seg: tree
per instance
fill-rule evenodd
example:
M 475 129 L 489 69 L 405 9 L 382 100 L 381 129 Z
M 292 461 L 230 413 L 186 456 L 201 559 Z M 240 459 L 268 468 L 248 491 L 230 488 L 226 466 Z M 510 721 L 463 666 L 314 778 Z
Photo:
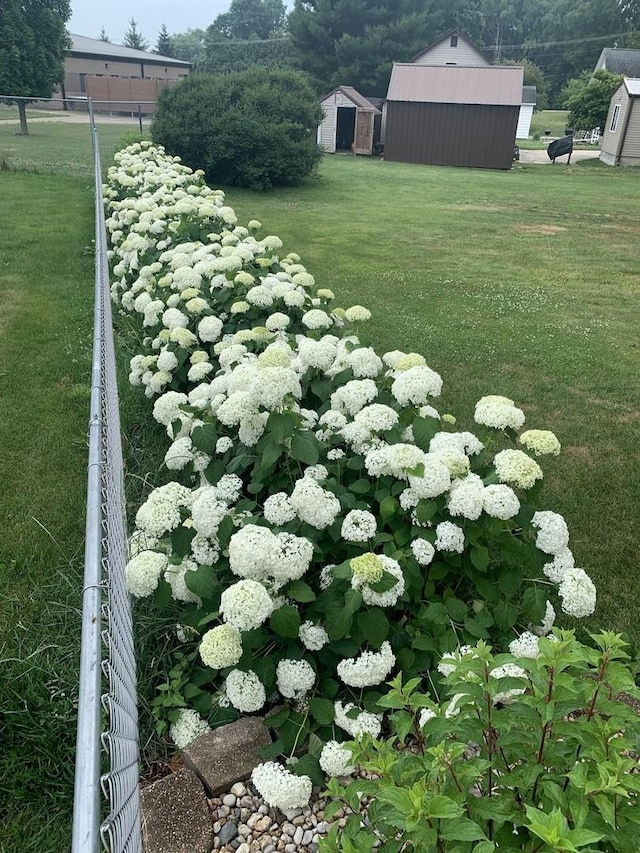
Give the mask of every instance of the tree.
M 13 101 L 18 105 L 21 134 L 28 135 L 25 98 L 50 98 L 56 85 L 62 83 L 64 76 L 64 53 L 71 45 L 64 25 L 70 16 L 70 0 L 40 0 L 26 3 L 21 0 L 3 0 L 0 4 L 0 93 L 17 96 Z
M 584 71 L 579 77 L 569 80 L 562 93 L 564 107 L 570 110 L 569 123 L 575 130 L 590 130 L 596 127 L 604 128 L 612 95 L 624 80 L 623 75 L 614 74 L 600 69 L 592 76 L 591 71 Z
M 502 64 L 507 65 L 523 67 L 524 71 L 523 85 L 536 87 L 536 103 L 535 110 L 540 111 L 548 109 L 549 100 L 548 95 L 548 86 L 543 71 L 535 64 L 529 60 L 524 59 L 505 60 Z
M 158 37 L 155 51 L 154 52 L 160 55 L 168 57 L 173 57 L 173 52 L 174 48 L 173 41 L 167 30 L 166 25 L 163 23 L 160 31 Z
M 129 24 L 129 28 L 124 36 L 123 43 L 124 46 L 144 51 L 148 49 L 149 45 L 148 41 L 144 39 L 141 33 L 137 29 L 137 22 L 131 17 Z
M 256 66 L 267 68 L 283 68 L 294 69 L 294 64 L 290 38 L 286 37 L 262 40 L 254 39 L 240 42 L 233 40 L 212 41 L 207 38 L 204 55 L 198 69 L 204 72 L 216 74 L 243 71 Z
M 183 33 L 176 33 L 171 35 L 173 46 L 172 58 L 179 59 L 184 61 L 191 62 L 194 70 L 198 70 L 204 54 L 205 40 L 206 33 L 204 29 L 197 28 L 195 29 L 189 29 Z
M 104 25 L 101 28 L 99 35 L 99 40 L 105 42 L 109 43 L 110 41 L 109 37 L 106 32 Z
M 299 72 L 253 68 L 244 72 L 221 75 L 193 75 L 173 87 L 164 89 L 160 94 L 152 129 L 153 139 L 194 169 L 203 168 L 209 182 L 263 189 L 276 185 L 295 184 L 314 171 L 321 156 L 316 140 L 317 127 L 322 117 L 322 110 L 305 76 Z
M 238 40 L 261 39 L 265 40 L 277 35 L 282 35 L 285 25 L 286 10 L 282 0 L 232 0 L 228 12 L 218 15 L 208 29 L 208 35 L 211 40 L 232 39 Z

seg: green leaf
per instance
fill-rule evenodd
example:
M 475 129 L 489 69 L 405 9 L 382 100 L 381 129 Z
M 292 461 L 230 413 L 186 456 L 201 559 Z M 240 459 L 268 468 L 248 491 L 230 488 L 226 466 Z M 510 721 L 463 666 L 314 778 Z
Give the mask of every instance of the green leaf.
M 521 587 L 523 580 L 522 574 L 520 570 L 516 568 L 510 568 L 501 571 L 498 580 L 498 585 L 501 591 L 508 597 L 513 596 Z
M 427 814 L 429 817 L 445 819 L 458 818 L 463 814 L 463 808 L 457 803 L 449 797 L 439 795 L 430 799 L 427 803 Z
M 367 493 L 371 490 L 372 486 L 371 481 L 364 479 L 359 479 L 349 486 L 350 491 L 355 494 L 363 494 Z
M 382 644 L 387 638 L 390 628 L 388 619 L 382 609 L 376 607 L 372 607 L 358 614 L 358 625 L 361 631 L 373 646 L 380 648 Z
M 319 456 L 319 442 L 309 430 L 299 430 L 295 432 L 291 441 L 291 454 L 293 458 L 308 465 L 314 465 L 318 462 Z
M 195 528 L 185 527 L 181 525 L 171 532 L 171 538 L 172 555 L 179 558 L 183 558 L 190 554 L 191 550 L 191 543 L 196 534 Z
M 309 702 L 309 708 L 311 715 L 319 724 L 324 726 L 329 725 L 335 720 L 335 711 L 333 702 L 327 699 L 319 697 L 314 697 Z
M 377 795 L 379 800 L 388 803 L 396 808 L 403 814 L 410 814 L 413 810 L 413 801 L 409 791 L 402 788 L 386 788 L 380 790 Z
M 326 611 L 326 630 L 331 641 L 335 641 L 340 640 L 347 636 L 350 630 L 353 619 L 353 615 L 359 608 L 362 602 L 362 597 L 359 591 L 353 589 L 349 589 L 345 592 L 344 599 L 334 599 L 329 601 Z
M 431 440 L 441 428 L 440 422 L 437 418 L 417 416 L 412 425 L 415 444 L 421 449 L 427 452 Z
M 324 786 L 325 779 L 324 774 L 320 767 L 318 759 L 309 754 L 305 754 L 293 765 L 292 769 L 295 774 L 299 776 L 305 775 L 309 777 L 314 785 L 320 786 Z
M 300 626 L 300 616 L 297 608 L 291 605 L 284 605 L 272 613 L 270 620 L 270 626 L 273 631 L 282 637 L 293 639 L 297 639 Z
M 262 481 L 271 471 L 285 450 L 283 446 L 279 444 L 275 441 L 271 439 L 263 448 L 259 461 L 254 470 L 253 475 L 254 481 Z
M 193 445 L 196 449 L 210 455 L 214 455 L 217 441 L 217 430 L 213 424 L 204 424 L 199 426 L 194 427 L 191 433 L 191 440 Z
M 373 583 L 369 583 L 368 585 L 370 589 L 377 593 L 383 593 L 395 587 L 398 583 L 398 578 L 397 578 L 389 572 L 383 571 L 382 577 L 377 581 Z
M 486 835 L 477 823 L 464 817 L 457 817 L 456 821 L 445 825 L 441 830 L 442 839 L 453 841 L 471 841 L 486 840 Z
M 472 565 L 479 571 L 486 572 L 489 564 L 489 552 L 486 547 L 474 545 L 470 551 L 470 557 Z
M 172 600 L 172 589 L 168 582 L 162 578 L 161 578 L 154 593 L 154 606 L 161 612 L 163 612 Z
M 287 596 L 298 602 L 305 603 L 311 602 L 316 600 L 316 595 L 311 587 L 305 582 L 301 580 L 297 580 L 290 582 L 286 589 Z
M 432 520 L 438 509 L 438 505 L 436 501 L 431 501 L 421 498 L 416 507 L 416 518 L 421 525 L 425 525 Z
M 187 571 L 184 576 L 185 584 L 190 591 L 202 599 L 209 599 L 213 597 L 215 586 L 215 575 L 214 570 L 211 566 L 201 565 L 194 571 Z
M 280 413 L 278 412 L 271 412 L 268 418 L 266 429 L 277 443 L 281 442 L 286 438 L 293 434 L 297 425 L 297 419 L 295 414 L 291 412 Z
M 463 622 L 467 613 L 467 605 L 461 600 L 454 598 L 449 598 L 444 602 L 447 612 L 454 622 Z
M 399 501 L 394 497 L 388 494 L 380 503 L 380 513 L 383 521 L 387 521 L 395 515 L 399 508 Z

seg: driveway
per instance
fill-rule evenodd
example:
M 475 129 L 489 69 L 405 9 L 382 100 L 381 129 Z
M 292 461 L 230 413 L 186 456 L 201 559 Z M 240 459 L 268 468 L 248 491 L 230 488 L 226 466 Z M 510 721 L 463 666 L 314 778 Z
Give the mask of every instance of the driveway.
M 534 150 L 526 150 L 520 149 L 520 162 L 527 164 L 553 164 L 549 158 L 546 149 Z M 582 160 L 599 158 L 600 148 L 594 145 L 593 149 L 585 150 L 574 150 L 571 155 L 571 161 L 574 162 Z M 567 154 L 557 158 L 557 163 L 567 164 Z

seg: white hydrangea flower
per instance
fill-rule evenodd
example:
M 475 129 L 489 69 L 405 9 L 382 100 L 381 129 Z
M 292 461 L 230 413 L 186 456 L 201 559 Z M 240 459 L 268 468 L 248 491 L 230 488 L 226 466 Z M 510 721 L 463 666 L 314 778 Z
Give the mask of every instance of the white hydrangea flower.
M 543 572 L 549 579 L 553 583 L 559 584 L 568 570 L 573 569 L 575 565 L 575 561 L 571 550 L 567 547 L 555 554 L 552 562 L 548 563 L 543 566 Z
M 372 379 L 355 379 L 351 380 L 331 394 L 330 402 L 331 408 L 343 414 L 355 415 L 363 408 L 377 398 L 378 392 L 376 384 Z
M 491 669 L 490 676 L 499 679 L 507 677 L 525 679 L 527 678 L 527 672 L 521 667 L 512 663 L 507 663 Z M 526 687 L 514 688 L 494 694 L 493 703 L 508 704 L 516 697 L 525 693 Z
M 329 473 L 326 467 L 321 464 L 317 464 L 306 467 L 303 472 L 303 477 L 312 479 L 319 482 L 328 479 Z
M 240 632 L 235 628 L 229 625 L 219 625 L 208 631 L 203 635 L 199 648 L 200 657 L 205 665 L 215 669 L 221 669 L 236 665 L 242 656 L 242 645 Z
M 165 327 L 171 330 L 178 328 L 187 328 L 189 324 L 189 317 L 177 308 L 170 308 L 165 310 L 162 316 L 162 322 Z
M 177 368 L 178 364 L 178 360 L 175 353 L 167 349 L 163 349 L 158 356 L 157 363 L 158 370 L 171 372 Z
M 201 535 L 207 537 L 215 536 L 222 521 L 229 511 L 226 503 L 220 499 L 218 488 L 209 486 L 201 490 L 193 503 L 191 515 L 194 529 Z
M 197 334 L 201 341 L 206 342 L 214 342 L 218 340 L 222 332 L 223 324 L 221 320 L 215 316 L 207 316 L 200 320 L 197 327 Z
M 500 481 L 519 488 L 528 489 L 532 487 L 538 479 L 543 479 L 543 472 L 539 465 L 530 457 L 522 451 L 510 449 L 506 449 L 495 455 L 494 465 Z
M 371 347 L 362 347 L 351 351 L 348 355 L 346 360 L 356 378 L 368 377 L 372 378 L 378 376 L 383 368 L 383 362 Z
M 224 691 L 230 704 L 242 713 L 254 713 L 264 706 L 266 699 L 266 692 L 263 684 L 252 669 L 245 672 L 235 669 L 230 672 L 225 682 Z
M 483 425 L 502 430 L 507 428 L 518 429 L 524 424 L 525 418 L 524 412 L 515 406 L 513 400 L 499 395 L 488 395 L 480 399 L 476 404 L 474 416 L 475 421 Z
M 341 459 L 345 457 L 345 451 L 339 448 L 331 448 L 327 453 L 327 459 L 331 461 L 336 461 Z
M 436 528 L 436 537 L 435 548 L 438 550 L 459 553 L 463 553 L 464 549 L 464 530 L 457 525 L 451 522 L 446 521 L 438 524 Z
M 268 805 L 285 811 L 304 807 L 308 805 L 312 790 L 312 783 L 308 776 L 296 776 L 275 762 L 266 762 L 258 765 L 252 772 L 251 780 L 258 791 Z
M 239 498 L 242 492 L 243 484 L 241 479 L 238 475 L 232 474 L 224 474 L 216 484 L 215 488 L 221 500 L 225 501 L 229 505 L 234 504 Z
M 515 657 L 535 659 L 539 657 L 540 653 L 539 646 L 539 637 L 529 631 L 525 631 L 517 638 L 509 644 L 509 651 Z
M 339 515 L 341 508 L 338 498 L 331 492 L 322 488 L 313 478 L 306 476 L 296 482 L 290 498 L 290 502 L 301 520 L 317 529 L 321 530 L 331 525 Z
M 278 331 L 282 331 L 287 328 L 291 321 L 291 319 L 288 315 L 281 312 L 276 312 L 267 317 L 265 324 L 267 329 L 273 332 Z
M 449 488 L 451 484 L 451 476 L 448 468 L 440 459 L 432 454 L 423 454 L 424 473 L 419 476 L 412 474 L 408 475 L 409 486 L 418 498 L 422 498 L 429 499 L 445 493 Z
M 545 553 L 553 555 L 561 553 L 568 547 L 569 537 L 569 533 L 568 528 L 564 519 L 560 514 L 550 511 L 537 511 L 532 518 L 532 525 L 538 528 L 536 539 L 536 547 Z
M 180 507 L 188 507 L 191 501 L 191 491 L 177 482 L 171 482 L 153 490 L 147 499 L 138 510 L 136 517 L 136 525 L 146 533 L 159 537 L 181 525 Z
M 277 683 L 278 689 L 284 697 L 294 699 L 300 699 L 311 690 L 315 683 L 316 679 L 316 673 L 308 662 L 304 660 L 283 659 L 278 663 L 276 671 Z
M 438 671 L 445 677 L 447 677 L 455 671 L 462 657 L 468 654 L 472 651 L 472 647 L 469 645 L 463 645 L 453 652 L 447 652 L 443 653 L 441 660 L 437 667 Z M 452 663 L 447 663 L 447 661 L 452 661 Z
M 368 451 L 365 458 L 365 466 L 368 474 L 373 477 L 392 476 L 401 479 L 409 479 L 408 471 L 413 471 L 425 463 L 425 453 L 414 445 L 398 443 L 374 448 Z
M 298 636 L 305 647 L 311 651 L 318 651 L 329 642 L 329 638 L 325 629 L 320 625 L 316 625 L 312 622 L 308 620 L 300 625 Z
M 183 750 L 198 737 L 210 730 L 208 723 L 199 715 L 197 711 L 190 709 L 181 709 L 178 720 L 170 726 L 169 735 L 171 739 L 178 749 Z
M 255 629 L 262 625 L 271 614 L 274 607 L 274 603 L 264 586 L 260 583 L 251 579 L 243 579 L 228 587 L 222 592 L 219 610 L 224 621 L 241 631 L 247 631 Z
M 227 452 L 233 448 L 233 442 L 231 438 L 224 436 L 217 439 L 215 451 L 217 455 L 222 455 Z
M 369 734 L 374 738 L 378 738 L 382 728 L 380 719 L 375 715 L 366 711 L 360 711 L 352 716 L 349 713 L 356 711 L 356 706 L 351 702 L 344 704 L 339 701 L 334 702 L 335 724 L 349 734 L 352 738 L 357 739 L 361 738 L 365 734 Z
M 303 325 L 312 330 L 329 328 L 333 325 L 333 321 L 329 315 L 324 311 L 318 308 L 314 308 L 304 313 L 301 319 Z
M 596 590 L 595 586 L 585 571 L 580 568 L 571 568 L 566 571 L 558 588 L 558 593 L 562 601 L 562 611 L 576 618 L 581 618 L 592 615 L 596 606 Z
M 391 388 L 391 392 L 399 404 L 404 407 L 426 405 L 428 396 L 439 396 L 442 388 L 442 379 L 440 375 L 425 365 L 417 365 L 400 373 L 394 381 Z
M 273 534 L 269 529 L 255 525 L 247 524 L 232 536 L 229 545 L 229 564 L 232 572 L 242 577 L 247 577 L 263 581 L 268 579 L 276 590 L 290 581 L 302 577 L 308 569 L 313 556 L 313 543 L 306 539 L 287 533 Z
M 193 461 L 194 457 L 192 441 L 187 435 L 174 441 L 170 448 L 167 451 L 164 458 L 164 463 L 168 470 L 182 470 L 188 463 Z
M 490 516 L 504 520 L 512 518 L 518 514 L 520 510 L 520 502 L 514 491 L 510 487 L 503 484 L 493 484 L 485 487 L 483 495 L 483 509 Z
M 219 556 L 219 544 L 216 538 L 209 538 L 196 533 L 191 542 L 191 555 L 196 562 L 201 565 L 208 565 L 212 566 L 217 563 Z
M 156 590 L 161 576 L 168 564 L 168 559 L 166 555 L 150 550 L 142 550 L 129 561 L 125 568 L 125 577 L 127 589 L 130 594 L 138 598 L 146 597 L 150 595 Z
M 370 311 L 362 305 L 355 305 L 345 310 L 345 317 L 348 322 L 365 322 L 371 319 L 372 316 Z
M 395 664 L 395 656 L 388 641 L 385 641 L 378 652 L 366 651 L 361 653 L 358 657 L 342 660 L 337 667 L 337 673 L 340 679 L 348 686 L 361 688 L 381 684 L 388 676 Z
M 283 492 L 279 492 L 271 495 L 265 500 L 263 511 L 265 519 L 271 524 L 277 526 L 281 526 L 296 518 L 296 511 L 291 503 L 287 494 Z
M 529 430 L 522 433 L 519 437 L 518 441 L 537 456 L 544 455 L 559 455 L 561 450 L 561 444 L 553 432 L 545 430 Z
M 420 565 L 425 566 L 429 565 L 432 561 L 435 555 L 435 548 L 429 541 L 423 538 L 417 538 L 411 542 L 411 549 L 416 560 Z
M 370 606 L 390 607 L 395 605 L 405 589 L 405 582 L 401 567 L 397 561 L 385 555 L 364 554 L 350 561 L 353 573 L 350 586 L 361 591 L 363 601 Z M 396 579 L 395 585 L 385 592 L 377 592 L 371 588 L 370 584 L 379 581 L 385 571 Z M 367 565 L 365 561 L 373 561 L 374 558 L 379 567 L 381 573 L 372 575 L 359 570 L 359 565 Z
M 319 758 L 320 767 L 327 776 L 334 777 L 352 775 L 355 771 L 355 767 L 351 764 L 352 758 L 351 751 L 340 743 L 334 740 L 330 740 L 324 745 Z
M 544 616 L 541 624 L 533 629 L 535 633 L 541 636 L 545 636 L 549 634 L 553 627 L 556 617 L 556 613 L 554 608 L 550 601 L 546 600 L 546 605 L 545 616 Z
M 187 573 L 197 571 L 198 567 L 197 562 L 185 557 L 178 565 L 169 564 L 165 570 L 164 577 L 171 587 L 173 599 L 181 602 L 201 604 L 201 599 L 189 589 L 186 583 L 186 577 Z
M 372 513 L 362 510 L 351 510 L 344 518 L 341 529 L 341 535 L 343 539 L 353 542 L 365 542 L 374 537 L 377 532 L 377 523 L 376 518 Z
M 483 508 L 484 490 L 484 483 L 478 475 L 470 473 L 463 479 L 454 480 L 451 486 L 447 503 L 447 508 L 452 516 L 461 516 L 470 520 L 475 520 L 480 517 Z

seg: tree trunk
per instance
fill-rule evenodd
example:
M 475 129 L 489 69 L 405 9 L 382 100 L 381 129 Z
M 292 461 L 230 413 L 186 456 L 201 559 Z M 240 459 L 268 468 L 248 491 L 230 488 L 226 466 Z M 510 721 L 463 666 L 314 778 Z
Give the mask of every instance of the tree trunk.
M 17 103 L 19 113 L 20 123 L 20 135 L 29 135 L 27 123 L 26 106 L 26 101 L 22 100 L 18 100 Z

